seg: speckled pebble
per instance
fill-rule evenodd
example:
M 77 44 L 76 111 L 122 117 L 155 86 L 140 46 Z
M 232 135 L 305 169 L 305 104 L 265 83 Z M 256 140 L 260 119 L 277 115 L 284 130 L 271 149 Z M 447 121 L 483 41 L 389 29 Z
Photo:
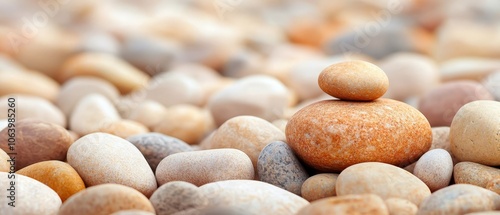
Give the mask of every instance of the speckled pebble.
M 289 146 L 284 141 L 277 141 L 269 144 L 262 150 L 258 158 L 257 166 L 258 170 L 257 169 L 261 181 L 269 183 L 289 191 L 298 195 L 300 195 L 301 187 L 304 182 L 308 177 L 308 174 Z
M 446 150 L 442 149 L 434 149 L 427 152 L 418 160 L 414 169 L 413 174 L 422 180 L 430 189 L 433 192 L 449 185 L 452 176 L 453 170 L 453 163 L 450 154 Z
M 154 207 L 157 215 L 168 215 L 187 210 L 192 209 L 198 209 L 206 207 L 209 201 L 204 197 L 196 186 L 190 183 L 185 182 L 181 181 L 173 181 L 168 183 L 164 184 L 157 189 L 150 198 L 150 200 Z
M 328 173 L 322 173 L 310 177 L 302 184 L 301 191 L 301 196 L 307 200 L 311 202 L 320 199 L 328 197 L 336 196 L 336 189 L 335 187 L 338 174 Z
M 471 162 L 459 162 L 454 167 L 454 177 L 455 183 L 466 184 L 470 184 L 486 188 L 491 181 L 497 178 L 500 179 L 500 169 L 480 164 Z

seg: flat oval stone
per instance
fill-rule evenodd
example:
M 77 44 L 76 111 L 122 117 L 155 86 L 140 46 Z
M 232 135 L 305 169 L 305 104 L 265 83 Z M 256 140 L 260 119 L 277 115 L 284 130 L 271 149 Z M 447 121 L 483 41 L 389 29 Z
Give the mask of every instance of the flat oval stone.
M 142 102 L 136 107 L 128 113 L 123 115 L 128 119 L 133 120 L 142 124 L 149 128 L 151 131 L 156 126 L 162 122 L 163 116 L 167 113 L 167 109 L 164 106 L 157 102 L 149 100 L 145 100 L 147 101 Z
M 385 200 L 385 203 L 388 209 L 390 215 L 414 215 L 418 212 L 418 207 L 413 203 L 405 199 L 397 198 L 390 198 Z
M 291 117 L 287 125 L 286 130 L 287 142 L 302 161 L 314 168 L 323 171 L 340 171 L 354 164 L 371 161 L 376 161 L 401 166 L 407 165 L 415 161 L 430 148 L 432 140 L 432 133 L 430 125 L 423 115 L 411 106 L 394 100 L 386 99 L 380 99 L 370 102 L 353 102 L 334 100 L 326 100 L 314 103 L 303 108 Z
M 179 181 L 173 181 L 162 185 L 156 190 L 150 198 L 150 200 L 155 209 L 157 215 L 167 215 L 191 209 L 200 209 L 206 207 L 209 201 L 201 193 L 197 186 L 187 182 Z
M 42 215 L 52 215 L 57 214 L 62 203 L 61 200 L 56 192 L 46 185 L 32 178 L 16 174 L 13 179 L 11 174 L 5 172 L 0 172 L 0 184 L 2 184 L 4 195 L 0 200 L 0 211 L 4 214 Z M 14 182 L 14 191 L 13 195 L 15 199 L 9 199 L 8 197 L 12 192 L 6 189 L 12 189 L 11 182 Z M 8 204 L 13 201 L 15 202 L 13 207 Z
M 85 189 L 85 185 L 82 179 L 78 174 L 75 169 L 68 164 L 64 162 L 60 161 L 43 161 L 28 166 L 17 171 L 16 174 L 24 175 L 37 180 L 43 183 L 53 189 L 59 196 L 63 202 L 71 196 Z
M 140 192 L 130 187 L 118 184 L 102 184 L 90 187 L 74 195 L 64 202 L 59 211 L 58 215 L 85 215 L 89 214 L 100 215 L 108 215 L 122 210 L 135 209 L 146 211 L 154 213 L 155 211 L 150 201 Z
M 145 93 L 144 99 L 152 100 L 157 102 L 161 104 L 166 107 L 174 105 L 181 104 L 200 105 L 202 101 L 203 97 L 203 90 L 199 83 L 194 79 L 186 75 L 177 73 L 170 73 L 162 73 L 154 77 L 153 81 L 149 82 L 149 83 L 143 90 L 144 95 Z
M 310 203 L 299 196 L 270 184 L 258 181 L 250 180 L 227 180 L 207 184 L 202 186 L 199 188 L 202 194 L 208 198 L 208 204 L 212 207 L 235 207 L 244 209 L 247 214 L 262 214 L 285 215 L 294 214 Z
M 305 199 L 311 202 L 320 199 L 329 197 L 336 196 L 336 191 L 335 187 L 338 174 L 328 173 L 322 173 L 310 177 L 302 184 L 301 191 L 301 196 Z
M 214 149 L 210 150 L 206 150 L 189 152 L 180 152 L 169 156 L 163 159 L 159 164 L 156 170 L 156 177 L 159 184 L 164 184 L 173 181 L 185 181 L 193 184 L 199 186 L 209 183 L 218 181 L 227 180 L 246 179 L 250 180 L 254 179 L 254 169 L 251 160 L 246 154 L 239 150 L 235 149 Z
M 460 162 L 455 165 L 453 174 L 455 183 L 460 184 L 470 184 L 485 188 L 487 188 L 488 184 L 493 180 L 500 177 L 500 169 L 476 163 L 470 162 Z
M 269 183 L 298 195 L 301 193 L 301 187 L 304 182 L 309 176 L 305 169 L 302 165 L 289 146 L 284 141 L 276 141 L 267 145 L 261 152 L 258 158 L 257 166 L 258 170 L 257 171 L 261 181 Z
M 82 136 L 98 131 L 102 127 L 104 123 L 110 123 L 122 119 L 114 106 L 108 98 L 100 94 L 89 94 L 80 100 L 76 105 L 70 117 L 69 122 L 69 128 L 73 131 Z
M 31 96 L 25 95 L 8 95 L 0 98 L 0 103 L 7 104 L 8 98 L 14 97 L 16 100 L 16 120 L 28 119 L 28 118 L 41 120 L 47 122 L 59 125 L 59 126 L 66 127 L 66 118 L 64 114 L 54 105 L 49 101 L 40 97 Z M 4 106 L 0 106 L 0 119 L 7 119 L 7 105 L 2 105 Z
M 102 133 L 93 133 L 82 137 L 72 144 L 68 151 L 67 158 L 69 164 L 75 168 L 84 181 L 87 186 L 93 186 L 106 183 L 113 183 L 125 185 L 133 188 L 141 192 L 146 196 L 150 196 L 155 191 L 157 187 L 156 179 L 153 172 L 142 154 L 134 145 L 127 141 L 114 135 Z
M 458 160 L 463 161 L 469 161 L 491 166 L 496 166 L 500 165 L 500 140 L 499 136 L 500 124 L 500 118 L 491 116 L 500 116 L 500 102 L 492 101 L 476 101 L 464 105 L 456 114 L 450 127 L 450 134 L 451 150 Z
M 349 195 L 333 197 L 330 197 L 312 202 L 311 204 L 301 209 L 296 215 L 327 214 L 362 214 L 385 215 L 389 215 L 388 209 L 384 202 L 379 196 L 372 194 L 352 194 L 354 195 Z
M 423 155 L 420 158 L 417 162 L 415 167 L 412 173 L 419 178 L 430 188 L 431 192 L 433 192 L 449 185 L 452 176 L 453 170 L 453 164 L 452 159 L 450 155 L 446 150 L 442 149 L 434 149 L 427 152 Z
M 41 73 L 37 72 L 0 72 L 0 97 L 11 94 L 18 94 L 29 95 L 43 98 L 48 100 L 52 102 L 56 100 L 60 88 L 58 83 L 49 77 Z
M 354 194 L 361 194 L 370 193 L 378 195 L 384 199 L 393 198 L 401 198 L 406 199 L 418 206 L 424 199 L 428 197 L 431 193 L 427 185 L 418 178 L 405 170 L 389 164 L 374 162 L 367 162 L 351 166 L 340 173 L 337 179 L 336 188 L 337 196 L 340 196 Z
M 41 121 L 36 119 L 24 119 L 16 122 L 16 140 L 14 150 L 18 155 L 15 156 L 16 162 L 16 169 L 20 169 L 32 164 L 43 161 L 52 160 L 57 160 L 64 161 L 66 158 L 66 154 L 73 141 L 73 139 L 66 129 L 58 125 Z M 11 152 L 8 142 L 8 127 L 0 131 L 0 148 L 7 152 Z
M 477 186 L 465 184 L 455 184 L 434 192 L 431 196 L 425 199 L 421 204 L 417 213 L 417 215 L 437 214 L 464 214 L 472 212 L 478 212 L 498 209 L 500 202 L 500 196 L 493 192 Z
M 145 126 L 140 123 L 137 122 L 132 120 L 120 119 L 121 120 L 111 121 L 105 120 L 101 122 L 97 132 L 101 132 L 110 134 L 123 138 L 127 138 L 131 136 L 141 134 L 148 133 L 149 129 Z
M 126 139 L 136 146 L 146 159 L 152 170 L 155 171 L 159 163 L 166 157 L 175 153 L 193 151 L 193 149 L 186 143 L 179 139 L 158 133 L 148 133 L 144 134 L 140 134 L 131 136 Z
M 389 81 L 384 71 L 375 65 L 364 61 L 357 60 L 355 61 L 347 61 L 334 64 L 324 69 L 319 76 L 318 83 L 321 89 L 328 94 L 341 100 L 364 101 L 370 101 L 379 98 L 385 94 L 389 86 Z

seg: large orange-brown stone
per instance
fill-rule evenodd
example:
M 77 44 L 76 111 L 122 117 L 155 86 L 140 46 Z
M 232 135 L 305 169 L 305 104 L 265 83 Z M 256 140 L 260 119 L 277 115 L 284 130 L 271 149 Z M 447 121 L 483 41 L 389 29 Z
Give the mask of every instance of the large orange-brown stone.
M 286 134 L 287 142 L 302 160 L 309 165 L 321 171 L 340 171 L 354 164 L 371 161 L 382 162 L 400 166 L 404 166 L 416 161 L 420 156 L 428 150 L 432 142 L 432 131 L 428 121 L 418 110 L 404 103 L 388 99 L 380 99 L 370 102 L 352 102 L 336 100 L 327 100 L 314 103 L 298 111 L 289 121 L 286 128 Z

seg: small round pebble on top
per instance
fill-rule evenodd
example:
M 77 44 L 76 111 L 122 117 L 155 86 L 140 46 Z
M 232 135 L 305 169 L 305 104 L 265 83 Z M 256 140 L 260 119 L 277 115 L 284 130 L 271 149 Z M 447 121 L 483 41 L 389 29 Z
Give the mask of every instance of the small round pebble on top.
M 322 71 L 318 79 L 318 83 L 321 89 L 328 94 L 341 100 L 362 101 L 370 101 L 379 98 L 385 94 L 389 86 L 388 78 L 382 69 L 381 69 L 375 65 L 368 62 L 357 60 L 352 61 L 347 61 L 331 65 Z

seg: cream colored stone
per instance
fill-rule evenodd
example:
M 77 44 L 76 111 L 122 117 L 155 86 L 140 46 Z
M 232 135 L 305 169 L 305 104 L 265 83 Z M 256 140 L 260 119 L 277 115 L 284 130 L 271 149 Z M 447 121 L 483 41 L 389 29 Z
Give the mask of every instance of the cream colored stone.
M 345 214 L 362 214 L 385 215 L 389 215 L 388 209 L 383 200 L 379 196 L 372 194 L 355 194 L 351 195 L 340 196 L 334 197 L 330 197 L 312 202 L 311 204 L 301 209 L 296 215 L 310 215 Z
M 433 192 L 449 185 L 452 176 L 453 170 L 453 163 L 450 154 L 446 150 L 442 149 L 433 149 L 423 154 L 417 162 L 415 167 L 413 171 L 413 174 L 422 180 L 430 189 Z

